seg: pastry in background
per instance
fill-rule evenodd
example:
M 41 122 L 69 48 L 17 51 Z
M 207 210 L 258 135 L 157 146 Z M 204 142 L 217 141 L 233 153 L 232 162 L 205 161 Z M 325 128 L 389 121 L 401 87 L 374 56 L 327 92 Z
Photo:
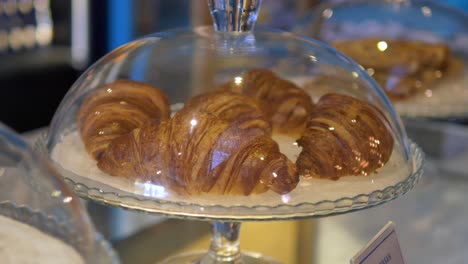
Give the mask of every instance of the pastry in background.
M 445 78 L 454 76 L 460 73 L 463 67 L 462 61 L 454 56 L 449 47 L 445 44 L 408 40 L 389 40 L 377 38 L 366 38 L 334 42 L 331 45 L 345 54 L 357 62 L 366 69 L 369 73 L 385 91 L 390 98 L 395 101 L 404 99 L 427 89 L 437 82 Z

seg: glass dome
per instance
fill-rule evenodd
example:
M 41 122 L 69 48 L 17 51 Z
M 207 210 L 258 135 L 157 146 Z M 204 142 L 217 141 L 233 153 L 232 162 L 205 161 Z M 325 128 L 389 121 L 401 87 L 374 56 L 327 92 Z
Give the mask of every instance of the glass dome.
M 63 259 L 67 259 L 67 263 L 118 263 L 118 259 L 108 243 L 95 232 L 86 212 L 81 205 L 79 200 L 64 182 L 59 174 L 43 159 L 31 151 L 27 144 L 10 130 L 0 123 L 0 227 L 2 249 L 0 255 L 3 263 L 46 263 L 63 263 Z
M 128 208 L 186 217 L 209 217 L 221 219 L 257 219 L 298 217 L 312 214 L 311 208 L 339 207 L 333 201 L 352 201 L 348 205 L 370 203 L 369 194 L 377 195 L 373 203 L 395 192 L 395 187 L 406 189 L 409 178 L 414 180 L 414 172 L 419 170 L 405 132 L 388 98 L 363 69 L 337 51 L 319 42 L 290 33 L 272 30 L 253 30 L 257 10 L 238 9 L 242 16 L 233 16 L 220 6 L 212 4 L 214 27 L 201 27 L 168 31 L 147 36 L 124 45 L 106 55 L 86 71 L 71 88 L 55 114 L 44 147 L 65 177 L 73 183 L 78 193 L 103 202 Z M 333 80 L 333 86 L 324 81 L 323 75 Z
M 468 116 L 468 80 L 466 76 L 468 57 L 468 17 L 465 13 L 432 1 L 416 0 L 350 0 L 323 4 L 301 22 L 297 28 L 298 32 L 324 41 L 350 57 L 363 66 L 367 71 L 382 87 L 393 102 L 397 112 L 405 116 L 447 118 Z

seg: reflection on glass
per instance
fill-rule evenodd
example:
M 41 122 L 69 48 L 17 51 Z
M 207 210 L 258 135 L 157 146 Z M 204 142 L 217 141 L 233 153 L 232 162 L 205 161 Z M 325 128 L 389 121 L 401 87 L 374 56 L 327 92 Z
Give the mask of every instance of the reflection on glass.
M 379 41 L 377 44 L 377 49 L 378 47 L 379 51 L 384 52 L 388 47 L 388 46 L 387 42 L 383 41 Z
M 107 243 L 95 233 L 93 226 L 85 210 L 78 199 L 72 192 L 55 169 L 50 166 L 47 160 L 34 153 L 22 139 L 0 123 L 0 228 L 2 249 L 0 253 L 0 260 L 15 263 L 63 263 L 65 258 L 68 263 L 79 264 L 90 263 L 105 264 L 118 263 L 117 259 Z
M 353 1 L 327 2 L 309 15 L 297 29 L 300 33 L 312 36 L 328 43 L 363 66 L 384 90 L 389 97 L 395 104 L 397 110 L 401 115 L 442 117 L 461 116 L 468 114 L 468 79 L 466 75 L 468 59 L 468 28 L 468 15 L 434 1 L 423 1 L 351 0 Z M 465 88 L 460 90 L 460 86 Z

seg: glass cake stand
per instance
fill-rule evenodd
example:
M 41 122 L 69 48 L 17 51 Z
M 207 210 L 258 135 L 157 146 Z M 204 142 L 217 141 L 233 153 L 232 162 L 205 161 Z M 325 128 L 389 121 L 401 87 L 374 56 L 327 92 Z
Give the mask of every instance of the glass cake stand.
M 466 118 L 468 114 L 468 80 L 467 76 L 468 64 L 468 17 L 465 13 L 445 5 L 441 1 L 413 0 L 347 0 L 322 4 L 309 15 L 295 28 L 295 32 L 318 39 L 336 47 L 359 63 L 391 94 L 398 96 L 399 90 L 404 86 L 406 90 L 418 90 L 413 94 L 393 101 L 395 108 L 400 115 L 406 117 L 419 117 L 447 119 L 452 118 Z M 425 63 L 414 58 L 404 59 L 408 64 L 400 63 L 388 68 L 391 58 L 385 58 L 385 53 L 394 58 L 402 55 L 392 51 L 399 48 L 411 57 L 416 52 L 404 51 L 401 43 L 393 42 L 401 40 L 433 45 L 439 48 L 444 44 L 448 48 L 447 59 L 440 68 L 429 66 L 427 71 L 423 74 L 415 69 Z M 358 50 L 344 47 L 344 43 L 353 43 L 357 45 L 360 41 L 361 48 L 365 47 L 368 55 L 377 54 L 373 61 L 356 57 Z
M 399 118 L 385 94 L 363 69 L 334 49 L 314 40 L 275 30 L 253 30 L 261 1 L 219 1 L 208 1 L 215 28 L 206 27 L 157 33 L 126 44 L 105 56 L 85 72 L 75 83 L 63 100 L 54 117 L 48 132 L 35 144 L 38 150 L 52 159 L 60 172 L 79 196 L 107 205 L 170 217 L 213 222 L 213 237 L 209 253 L 184 255 L 169 259 L 166 263 L 266 263 L 274 261 L 258 254 L 242 254 L 239 249 L 239 231 L 242 221 L 261 221 L 286 220 L 334 215 L 372 207 L 394 199 L 410 190 L 421 176 L 424 156 L 420 148 L 409 140 Z M 333 126 L 327 126 L 325 132 L 342 138 L 340 145 L 352 144 L 349 163 L 361 167 L 355 176 L 344 175 L 338 180 L 309 177 L 296 171 L 301 167 L 294 162 L 302 152 L 296 133 L 305 133 L 304 125 L 312 115 L 307 105 L 319 102 L 327 95 L 356 102 L 363 110 Z M 327 74 L 345 81 L 341 86 L 307 86 L 303 76 L 310 78 Z M 249 96 L 232 92 L 241 86 L 259 90 L 264 80 L 266 97 Z M 129 119 L 132 128 L 106 144 L 86 145 L 89 139 L 106 140 L 125 127 Z M 139 124 L 135 117 L 145 117 L 152 104 L 168 105 L 153 111 L 158 116 Z M 106 169 L 122 168 L 115 172 L 121 176 L 125 168 L 130 168 L 129 177 L 114 177 L 102 167 L 104 162 L 117 162 Z M 83 141 L 84 127 L 96 128 L 94 121 L 108 123 Z M 250 87 L 248 75 L 256 72 L 265 78 Z M 331 159 L 338 159 L 329 170 L 338 173 L 342 170 L 342 159 L 332 155 Z M 330 110 L 332 115 L 345 115 L 354 108 L 346 110 L 339 105 Z M 380 164 L 376 170 L 366 171 L 372 159 Z M 289 122 L 292 117 L 300 119 L 298 131 Z M 344 123 L 356 124 L 355 129 L 339 130 Z M 274 112 L 268 122 L 262 122 L 269 111 Z M 376 117 L 369 123 L 363 120 L 372 113 Z M 231 122 L 227 116 L 238 114 L 242 116 Z M 386 148 L 379 146 L 387 140 L 392 139 Z M 285 118 L 274 119 L 286 110 Z M 257 137 L 247 136 L 261 131 L 262 135 Z M 93 153 L 93 146 L 105 146 Z M 277 123 L 285 120 L 287 125 L 281 126 Z M 372 128 L 374 122 L 382 125 Z

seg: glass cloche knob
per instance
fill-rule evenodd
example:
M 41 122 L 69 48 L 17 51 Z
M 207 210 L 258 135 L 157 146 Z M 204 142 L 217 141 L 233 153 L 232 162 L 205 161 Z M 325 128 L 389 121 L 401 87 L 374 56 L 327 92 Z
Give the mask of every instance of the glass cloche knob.
M 213 20 L 214 27 L 216 31 L 229 32 L 247 32 L 253 30 L 261 4 L 261 0 L 208 0 L 209 7 Z

